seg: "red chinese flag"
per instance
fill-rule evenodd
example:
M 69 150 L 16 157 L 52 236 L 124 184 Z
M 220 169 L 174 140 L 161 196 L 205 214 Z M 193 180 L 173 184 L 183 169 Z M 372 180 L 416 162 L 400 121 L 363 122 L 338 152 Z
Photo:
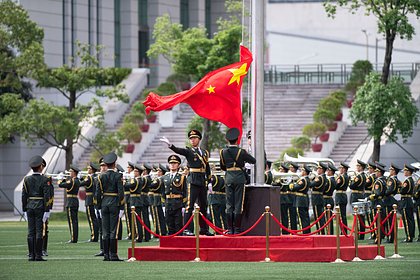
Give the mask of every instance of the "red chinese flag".
M 190 105 L 197 115 L 207 119 L 220 122 L 231 128 L 238 128 L 242 136 L 242 128 L 241 91 L 243 79 L 248 72 L 252 59 L 252 53 L 245 47 L 240 45 L 240 62 L 234 63 L 210 72 L 204 77 L 193 87 L 189 90 L 180 92 L 169 96 L 160 96 L 152 92 L 147 97 L 143 103 L 146 107 L 147 114 L 151 111 L 160 111 L 171 108 L 180 103 L 186 103 Z

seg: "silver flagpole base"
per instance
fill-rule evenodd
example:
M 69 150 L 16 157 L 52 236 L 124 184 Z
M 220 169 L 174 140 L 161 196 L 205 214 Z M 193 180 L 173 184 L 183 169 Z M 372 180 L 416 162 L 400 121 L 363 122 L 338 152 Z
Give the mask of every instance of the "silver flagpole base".
M 404 257 L 398 254 L 394 254 L 391 256 L 387 258 L 392 259 L 397 259 L 404 258 Z
M 360 262 L 365 261 L 363 260 L 358 257 L 354 257 L 352 261 L 353 262 Z
M 193 260 L 190 262 L 201 262 L 201 259 L 198 257 Z
M 270 258 L 266 258 L 262 261 L 260 262 L 272 262 Z
M 135 262 L 136 260 L 136 258 L 135 257 L 131 257 L 131 258 L 126 261 L 129 262 Z
M 342 259 L 338 258 L 333 262 L 331 263 L 345 263 Z
M 385 260 L 385 258 L 379 255 L 378 255 L 373 259 L 376 260 Z

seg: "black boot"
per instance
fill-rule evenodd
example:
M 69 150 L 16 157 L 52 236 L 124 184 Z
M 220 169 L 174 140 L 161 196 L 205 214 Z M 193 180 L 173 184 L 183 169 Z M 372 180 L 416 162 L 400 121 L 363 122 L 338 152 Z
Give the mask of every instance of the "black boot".
M 43 243 L 42 256 L 48 256 L 47 250 L 48 242 L 48 235 L 46 234 L 43 238 Z
M 100 252 L 94 255 L 95 256 L 104 256 L 103 243 L 104 243 L 102 238 L 100 236 L 99 240 L 100 244 Z
M 111 239 L 110 242 L 110 261 L 124 261 L 120 259 L 119 258 L 117 253 L 117 249 L 118 243 L 117 239 Z
M 28 251 L 29 249 L 28 258 L 29 256 L 28 260 L 31 261 L 35 261 L 35 242 L 34 238 L 30 237 L 27 238 L 28 246 Z
M 110 239 L 103 239 L 103 246 L 104 250 L 103 255 L 104 257 L 104 261 L 109 261 L 110 259 Z
M 227 222 L 227 234 L 234 234 L 233 225 L 233 219 L 232 214 L 227 214 L 226 218 Z
M 241 233 L 242 232 L 241 227 L 242 214 L 234 214 L 234 233 L 237 234 Z
M 35 261 L 46 261 L 46 260 L 42 258 L 43 241 L 43 239 L 42 238 L 38 238 L 37 240 L 36 238 L 35 249 Z

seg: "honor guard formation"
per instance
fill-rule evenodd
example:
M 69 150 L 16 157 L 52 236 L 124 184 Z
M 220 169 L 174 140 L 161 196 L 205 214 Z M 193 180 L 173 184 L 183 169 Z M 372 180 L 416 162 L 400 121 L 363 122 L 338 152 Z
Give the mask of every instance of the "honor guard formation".
M 188 132 L 189 146 L 184 148 L 174 146 L 166 137 L 159 138 L 173 153 L 169 155 L 166 165 L 128 162 L 127 171 L 117 163 L 117 155 L 113 153 L 106 154 L 97 163 L 91 162 L 87 167 L 87 173 L 71 165 L 67 175 L 58 174 L 54 179 L 58 179 L 57 187 L 65 189 L 66 199 L 65 209 L 67 214 L 70 237 L 69 243 L 77 243 L 79 239 L 78 228 L 79 191 L 82 187 L 86 192 L 85 206 L 90 232 L 89 242 L 98 242 L 100 251 L 94 256 L 102 256 L 104 261 L 120 261 L 117 250 L 117 242 L 122 239 L 123 226 L 126 228 L 126 240 L 134 238 L 137 243 L 151 241 L 151 229 L 157 236 L 174 235 L 194 236 L 193 223 L 187 224 L 193 214 L 194 206 L 198 204 L 201 214 L 199 224 L 199 235 L 214 236 L 202 217 L 206 217 L 218 228 L 229 234 L 238 234 L 244 231 L 241 224 L 244 207 L 245 185 L 249 183 L 250 172 L 256 160 L 251 154 L 250 148 L 244 150 L 238 146 L 239 130 L 234 128 L 226 132 L 227 146 L 219 151 L 219 160 L 210 161 L 209 152 L 200 147 L 201 132 L 195 129 Z M 407 163 L 402 168 L 392 164 L 388 168 L 379 162 L 364 162 L 359 159 L 354 167 L 342 162 L 337 166 L 329 159 L 298 159 L 285 156 L 285 161 L 274 165 L 266 160 L 265 183 L 279 188 L 280 213 L 275 213 L 286 228 L 310 233 L 311 215 L 319 234 L 335 234 L 332 223 L 324 227 L 328 218 L 322 214 L 339 206 L 342 221 L 347 227 L 347 207 L 356 205 L 360 208 L 359 230 L 373 222 L 377 206 L 381 206 L 381 217 L 383 221 L 393 210 L 393 205 L 397 203 L 406 236 L 403 242 L 420 241 L 420 228 L 415 238 L 415 219 L 420 225 L 420 180 L 416 173 L 419 169 Z M 28 161 L 33 174 L 24 177 L 22 191 L 22 208 L 28 222 L 28 238 L 29 261 L 46 261 L 42 256 L 47 256 L 48 222 L 54 199 L 53 177 L 42 174 L 47 162 L 40 156 L 35 156 Z M 393 223 L 389 218 L 384 225 L 384 232 L 389 232 Z M 394 242 L 393 230 L 383 242 Z M 373 233 L 368 237 L 374 242 L 381 242 Z M 131 211 L 134 205 L 136 217 L 134 226 Z M 404 180 L 400 181 L 397 176 L 403 170 Z M 280 234 L 290 234 L 284 228 Z M 358 239 L 364 239 L 364 234 L 360 234 Z M 248 131 L 247 138 L 252 136 Z

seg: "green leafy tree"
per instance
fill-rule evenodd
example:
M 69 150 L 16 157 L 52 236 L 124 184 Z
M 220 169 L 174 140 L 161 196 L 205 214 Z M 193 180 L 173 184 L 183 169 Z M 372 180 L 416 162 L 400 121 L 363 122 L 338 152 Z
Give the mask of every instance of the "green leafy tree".
M 373 70 L 373 66 L 372 65 L 369 61 L 365 60 L 357 60 L 353 65 L 351 75 L 347 84 L 346 85 L 346 90 L 350 91 L 353 95 L 354 95 L 359 87 L 364 84 L 366 76 Z
M 314 143 L 316 143 L 318 138 L 327 131 L 327 126 L 322 123 L 317 122 L 313 122 L 315 123 L 308 124 L 304 126 L 302 130 L 302 134 L 309 137 L 314 139 Z
M 413 129 L 418 121 L 419 112 L 412 97 L 409 89 L 403 82 L 401 78 L 395 77 L 391 78 L 387 85 L 383 84 L 379 75 L 375 73 L 371 73 L 367 78 L 365 84 L 358 89 L 356 98 L 351 109 L 350 114 L 353 124 L 357 124 L 360 121 L 365 122 L 367 126 L 369 135 L 373 136 L 374 142 L 374 148 L 372 156 L 372 160 L 376 161 L 380 159 L 380 141 L 382 136 L 385 135 L 392 141 L 396 141 L 398 133 L 405 140 L 412 135 Z
M 328 15 L 332 17 L 336 16 L 337 7 L 343 7 L 349 9 L 349 11 L 353 13 L 363 7 L 366 11 L 366 15 L 372 15 L 377 18 L 378 32 L 384 35 L 386 41 L 386 45 L 384 63 L 382 70 L 381 80 L 383 84 L 387 84 L 389 77 L 394 42 L 397 36 L 401 39 L 411 40 L 415 32 L 414 26 L 410 22 L 407 15 L 411 14 L 417 17 L 417 20 L 420 16 L 420 1 L 416 0 L 342 0 L 328 0 L 323 4 Z
M 226 145 L 225 135 L 221 130 L 221 124 L 218 122 L 210 121 L 209 123 L 210 125 L 207 131 L 211 136 L 212 137 L 205 138 L 204 134 L 201 143 L 200 142 L 201 146 L 202 147 L 206 149 L 211 153 L 212 151 L 217 150 Z M 189 124 L 187 128 L 188 131 L 194 129 L 196 129 L 200 131 L 204 131 L 203 127 L 205 123 L 205 120 L 197 115 L 195 115 L 191 122 Z M 208 139 L 208 143 L 203 143 L 205 139 Z M 185 144 L 189 145 L 189 141 Z

